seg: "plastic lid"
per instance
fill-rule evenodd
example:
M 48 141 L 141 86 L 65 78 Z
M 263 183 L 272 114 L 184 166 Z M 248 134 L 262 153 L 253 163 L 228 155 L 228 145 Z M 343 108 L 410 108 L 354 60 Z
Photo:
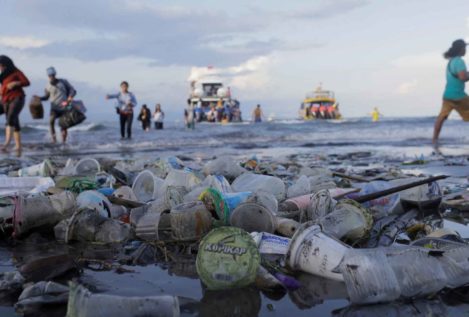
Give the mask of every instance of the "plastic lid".
M 260 264 L 260 257 L 258 249 L 252 237 L 245 231 L 239 228 L 231 227 L 221 227 L 213 230 L 203 238 L 200 244 L 196 262 L 196 267 L 200 278 L 209 289 L 223 289 L 244 287 L 254 282 L 256 277 L 258 268 Z

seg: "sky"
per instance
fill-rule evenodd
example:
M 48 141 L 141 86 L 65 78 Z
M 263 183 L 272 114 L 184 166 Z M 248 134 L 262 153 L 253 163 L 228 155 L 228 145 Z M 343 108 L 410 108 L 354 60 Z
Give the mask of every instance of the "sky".
M 385 116 L 435 116 L 440 109 L 446 62 L 442 56 L 454 40 L 460 38 L 469 39 L 469 1 L 465 0 L 317 0 L 313 1 L 245 0 L 232 1 L 212 0 L 83 0 L 79 1 L 51 0 L 0 0 L 0 54 L 9 55 L 33 83 L 26 91 L 28 96 L 42 94 L 47 81 L 46 68 L 54 65 L 59 76 L 68 79 L 78 90 L 77 99 L 83 100 L 88 108 L 88 116 L 97 120 L 108 119 L 115 115 L 113 102 L 104 100 L 105 94 L 116 92 L 122 79 L 128 81 L 140 104 L 146 103 L 152 108 L 157 103 L 161 103 L 169 119 L 180 119 L 189 93 L 189 80 L 202 77 L 209 65 L 240 101 L 244 112 L 249 112 L 259 102 L 267 115 L 278 118 L 295 117 L 302 99 L 320 83 L 326 88 L 334 91 L 345 117 L 364 117 L 376 105 Z

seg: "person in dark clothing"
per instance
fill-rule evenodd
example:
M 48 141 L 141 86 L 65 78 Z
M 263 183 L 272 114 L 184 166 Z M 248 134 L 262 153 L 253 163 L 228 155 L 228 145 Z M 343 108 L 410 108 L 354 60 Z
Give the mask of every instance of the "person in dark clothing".
M 76 94 L 76 90 L 74 88 L 66 79 L 58 78 L 56 76 L 56 71 L 54 67 L 49 67 L 47 70 L 47 74 L 49 78 L 49 82 L 45 90 L 45 95 L 38 98 L 42 101 L 50 100 L 51 104 L 49 123 L 50 127 L 50 131 L 52 143 L 57 143 L 56 135 L 55 126 L 55 121 L 61 116 L 65 113 L 66 106 L 70 104 Z M 67 129 L 61 128 L 62 140 L 63 143 L 66 143 L 68 133 Z
M 148 105 L 144 104 L 141 109 L 140 113 L 138 117 L 138 120 L 141 121 L 142 125 L 142 129 L 146 132 L 150 131 L 151 121 L 151 112 L 147 106 Z
M 11 59 L 5 55 L 1 55 L 0 58 L 0 87 L 1 102 L 3 105 L 6 118 L 5 140 L 3 150 L 6 150 L 10 145 L 12 134 L 15 142 L 15 149 L 20 154 L 22 149 L 21 140 L 19 115 L 24 106 L 25 100 L 25 94 L 23 88 L 30 85 L 28 78 L 16 67 Z
M 124 139 L 127 132 L 127 138 L 131 140 L 131 133 L 133 117 L 133 108 L 137 106 L 137 101 L 133 93 L 128 91 L 129 85 L 126 81 L 123 81 L 120 86 L 121 90 L 118 94 L 108 94 L 105 99 L 117 99 L 116 111 L 119 115 L 121 135 L 122 139 Z

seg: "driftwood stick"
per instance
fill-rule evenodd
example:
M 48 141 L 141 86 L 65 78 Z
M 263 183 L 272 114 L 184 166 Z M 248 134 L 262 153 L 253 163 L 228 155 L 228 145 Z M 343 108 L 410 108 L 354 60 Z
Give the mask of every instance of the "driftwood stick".
M 403 185 L 369 194 L 357 197 L 354 200 L 360 203 L 368 202 L 369 201 L 382 197 L 399 192 L 405 190 L 425 184 L 431 183 L 438 180 L 444 179 L 450 177 L 445 175 L 439 175 L 441 176 L 436 176 L 432 177 L 422 180 Z

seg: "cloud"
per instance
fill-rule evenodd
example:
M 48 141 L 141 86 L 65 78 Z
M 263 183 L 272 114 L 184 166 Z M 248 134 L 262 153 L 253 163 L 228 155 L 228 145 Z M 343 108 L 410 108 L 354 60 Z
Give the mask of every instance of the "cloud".
M 224 65 L 237 64 L 256 55 L 263 55 L 273 50 L 275 45 L 275 40 L 261 41 L 254 40 L 242 42 L 237 45 L 229 46 L 227 41 L 216 40 L 223 37 L 235 39 L 243 34 L 255 32 L 262 26 L 262 22 L 253 18 L 245 18 L 241 21 L 238 17 L 233 17 L 222 11 L 210 9 L 159 5 L 153 1 L 141 0 L 124 0 L 80 1 L 66 2 L 59 0 L 49 0 L 37 2 L 18 0 L 16 8 L 29 22 L 46 24 L 53 28 L 61 28 L 66 31 L 80 29 L 94 32 L 106 36 L 64 41 L 56 41 L 32 51 L 36 53 L 61 57 L 67 56 L 86 61 L 95 61 L 128 57 L 152 58 L 157 65 L 202 65 L 216 61 Z M 54 19 L 50 18 L 50 13 L 54 11 Z
M 275 33 L 268 37 L 260 35 L 272 26 L 277 27 L 287 19 L 285 15 L 264 9 L 246 10 L 241 13 L 218 9 L 212 6 L 188 4 L 184 5 L 164 5 L 152 0 L 109 0 L 93 1 L 89 0 L 75 1 L 49 0 L 38 1 L 16 0 L 13 13 L 26 22 L 48 28 L 55 37 L 53 41 L 36 46 L 30 46 L 31 53 L 57 57 L 69 57 L 84 61 L 100 61 L 130 57 L 152 59 L 150 66 L 161 65 L 199 65 L 216 64 L 222 66 L 236 65 L 257 56 L 264 56 L 277 51 L 300 50 L 320 47 L 324 45 L 309 41 L 305 43 L 295 43 L 288 39 L 280 40 Z M 347 11 L 364 4 L 365 0 L 352 0 L 340 3 L 336 0 L 326 1 L 300 12 L 308 16 L 310 11 L 314 12 L 313 17 L 322 18 L 326 15 Z M 289 18 L 293 23 L 297 22 L 297 12 L 292 12 Z M 50 13 L 54 11 L 54 18 L 50 18 Z M 56 33 L 62 32 L 58 39 Z
M 413 80 L 400 84 L 397 89 L 397 93 L 401 95 L 406 95 L 411 93 L 415 91 L 418 86 L 418 80 L 414 79 Z
M 315 5 L 305 8 L 291 12 L 287 12 L 285 16 L 299 19 L 323 19 L 328 18 L 347 13 L 349 12 L 365 6 L 371 3 L 367 0 L 324 0 L 315 2 Z
M 187 81 L 199 81 L 217 78 L 224 80 L 231 80 L 236 77 L 242 76 L 246 76 L 258 71 L 263 67 L 267 65 L 270 61 L 269 57 L 265 56 L 260 56 L 251 59 L 236 66 L 226 67 L 214 67 L 211 65 L 207 67 L 192 67 Z
M 41 39 L 34 38 L 29 36 L 1 36 L 0 39 L 0 45 L 9 48 L 20 49 L 20 50 L 32 48 L 38 48 L 46 46 L 49 42 L 49 41 Z

